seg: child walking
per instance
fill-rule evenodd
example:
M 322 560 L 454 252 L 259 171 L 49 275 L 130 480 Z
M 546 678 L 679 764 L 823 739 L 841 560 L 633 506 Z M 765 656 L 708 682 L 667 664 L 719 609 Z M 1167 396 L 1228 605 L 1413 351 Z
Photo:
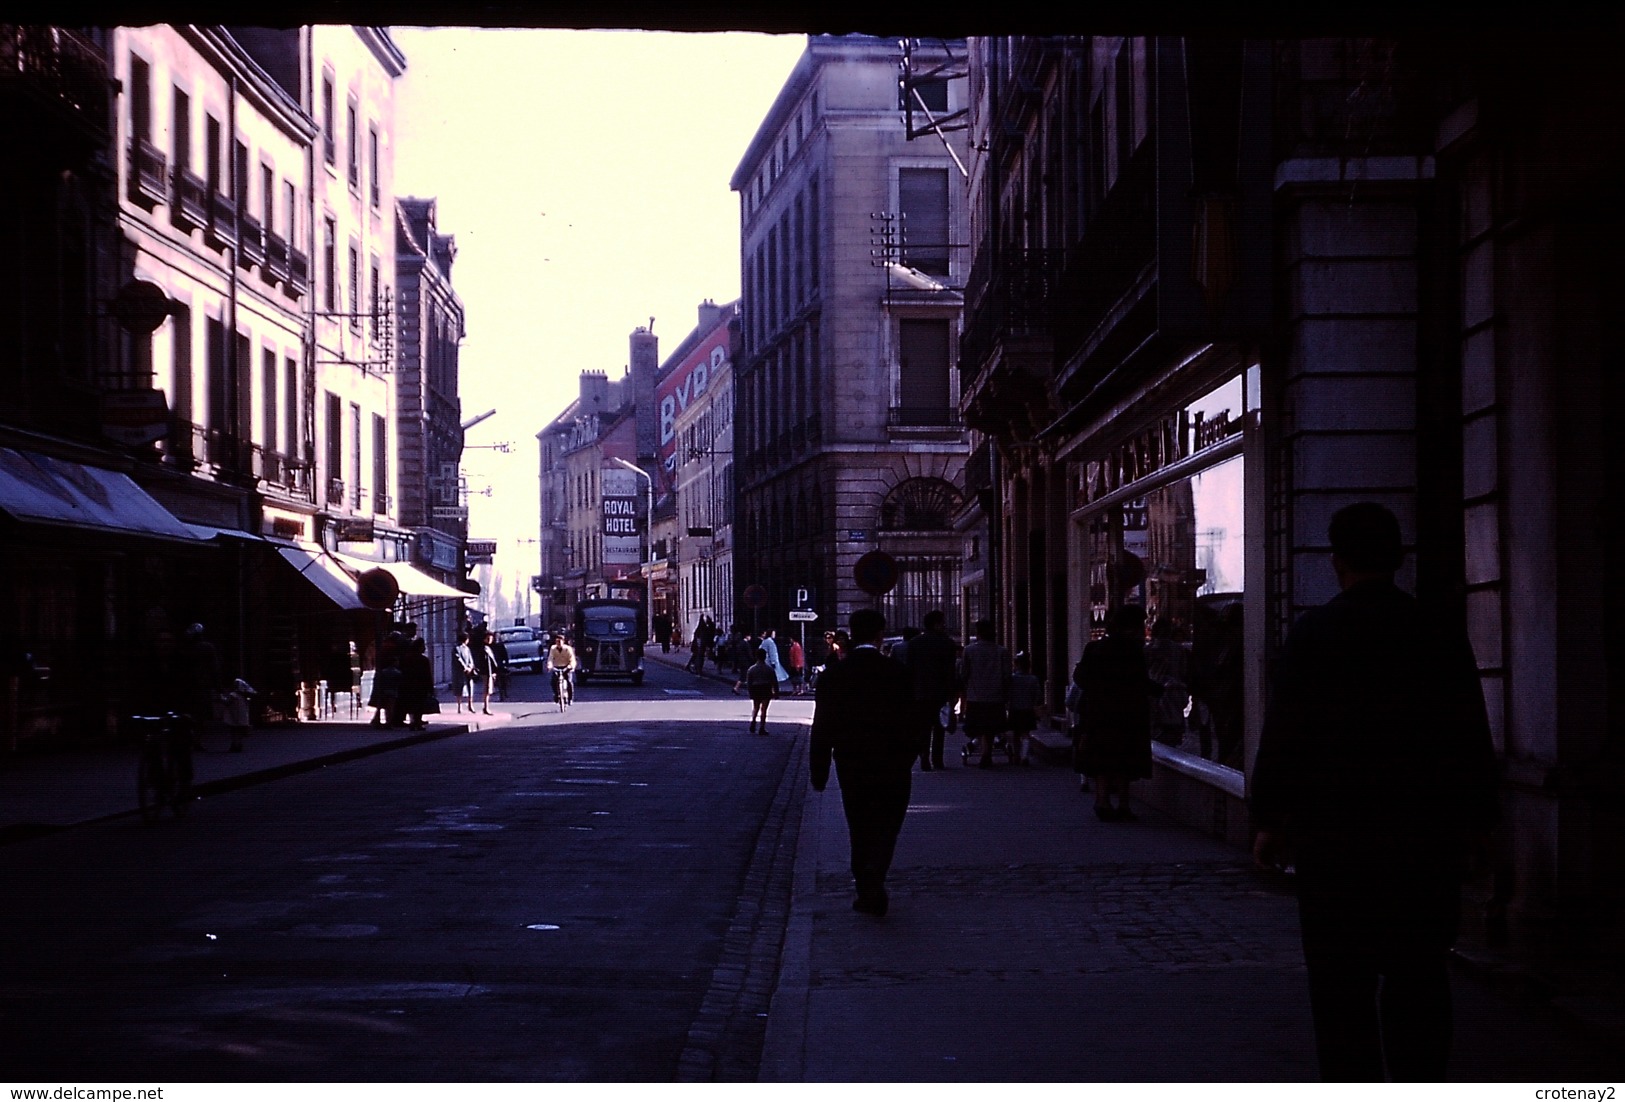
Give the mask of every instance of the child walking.
M 778 680 L 776 671 L 768 662 L 766 649 L 759 646 L 754 651 L 755 661 L 745 672 L 741 680 L 736 682 L 733 691 L 737 694 L 742 684 L 746 687 L 752 702 L 750 733 L 766 735 L 766 719 L 769 703 L 778 692 Z
M 1029 764 L 1026 753 L 1029 737 L 1037 725 L 1037 711 L 1042 698 L 1042 680 L 1031 672 L 1031 662 L 1028 655 L 1021 653 L 1016 656 L 1010 685 L 1008 720 L 1010 728 L 1009 760 L 1013 764 Z

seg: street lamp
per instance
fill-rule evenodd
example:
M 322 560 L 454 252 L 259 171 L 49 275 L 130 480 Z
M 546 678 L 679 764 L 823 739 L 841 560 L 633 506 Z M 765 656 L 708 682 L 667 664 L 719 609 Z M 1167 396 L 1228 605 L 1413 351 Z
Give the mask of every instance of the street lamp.
M 641 468 L 618 457 L 608 456 L 608 461 L 641 477 L 646 482 L 646 525 L 645 538 L 647 549 L 643 570 L 645 589 L 645 606 L 646 618 L 652 621 L 653 600 L 651 571 L 653 563 L 653 530 L 652 526 L 653 504 L 652 477 Z

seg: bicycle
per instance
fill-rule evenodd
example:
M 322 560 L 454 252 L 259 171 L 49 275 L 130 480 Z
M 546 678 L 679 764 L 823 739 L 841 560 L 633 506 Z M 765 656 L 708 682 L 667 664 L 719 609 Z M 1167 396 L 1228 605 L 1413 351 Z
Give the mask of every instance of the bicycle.
M 554 698 L 561 713 L 566 712 L 573 701 L 573 686 L 570 676 L 570 671 L 566 669 L 550 668 Z
M 192 797 L 193 767 L 191 722 L 189 717 L 172 711 L 159 715 L 131 716 L 131 724 L 143 733 L 137 772 L 138 802 L 142 818 L 149 823 L 156 822 L 166 806 L 177 816 L 184 816 Z

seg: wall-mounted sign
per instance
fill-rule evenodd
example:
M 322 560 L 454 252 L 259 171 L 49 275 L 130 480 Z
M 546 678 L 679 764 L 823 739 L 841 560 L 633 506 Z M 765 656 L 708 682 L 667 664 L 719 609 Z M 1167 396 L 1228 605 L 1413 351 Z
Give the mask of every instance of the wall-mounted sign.
M 170 413 L 164 392 L 156 389 L 145 388 L 104 392 L 100 397 L 100 418 L 103 432 L 109 438 L 127 446 L 139 446 L 155 442 L 168 434 L 170 423 Z
M 336 539 L 341 542 L 372 542 L 376 536 L 373 519 L 339 518 L 334 522 Z
M 641 560 L 641 544 L 640 535 L 647 510 L 647 500 L 643 480 L 635 473 L 619 466 L 607 465 L 600 469 L 601 502 L 602 562 L 604 566 L 624 567 L 637 565 Z

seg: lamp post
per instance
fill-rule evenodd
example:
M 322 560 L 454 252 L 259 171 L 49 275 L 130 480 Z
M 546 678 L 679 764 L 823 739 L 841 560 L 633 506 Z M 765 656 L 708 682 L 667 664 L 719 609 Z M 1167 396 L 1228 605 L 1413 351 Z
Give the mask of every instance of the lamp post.
M 646 551 L 643 567 L 643 574 L 645 586 L 645 604 L 646 624 L 652 623 L 652 583 L 651 573 L 653 562 L 653 500 L 652 477 L 640 467 L 617 457 L 609 456 L 608 461 L 627 470 L 643 479 L 646 484 L 646 522 L 645 535 Z

